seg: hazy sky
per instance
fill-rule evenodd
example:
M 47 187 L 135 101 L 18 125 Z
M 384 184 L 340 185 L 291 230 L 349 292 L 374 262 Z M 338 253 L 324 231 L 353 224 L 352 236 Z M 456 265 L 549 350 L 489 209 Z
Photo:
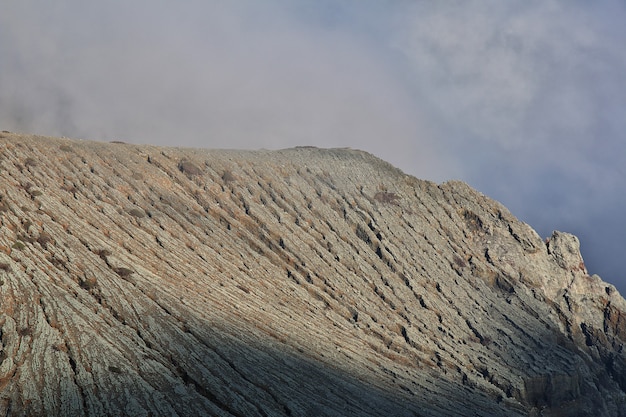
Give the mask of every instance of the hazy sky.
M 0 6 L 0 129 L 41 134 L 164 145 L 215 148 L 280 148 L 302 145 L 357 148 L 372 152 L 417 177 L 439 181 L 460 179 L 501 202 L 545 237 L 555 229 L 579 235 L 587 268 L 626 293 L 626 273 L 621 263 L 626 254 L 626 2 L 567 0 L 388 1 L 380 0 L 184 0 L 175 2 L 163 0 L 3 0 Z

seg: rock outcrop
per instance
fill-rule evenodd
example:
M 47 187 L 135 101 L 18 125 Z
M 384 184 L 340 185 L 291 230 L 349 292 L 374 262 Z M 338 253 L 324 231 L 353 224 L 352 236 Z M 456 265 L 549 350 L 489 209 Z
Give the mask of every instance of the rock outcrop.
M 179 149 L 1 134 L 0 139 L 0 415 L 5 416 L 357 416 L 626 416 L 626 303 L 615 288 L 586 271 L 575 236 L 556 231 L 546 242 L 501 205 L 460 182 L 436 184 L 411 177 L 367 153 L 352 150 L 304 148 L 256 152 Z

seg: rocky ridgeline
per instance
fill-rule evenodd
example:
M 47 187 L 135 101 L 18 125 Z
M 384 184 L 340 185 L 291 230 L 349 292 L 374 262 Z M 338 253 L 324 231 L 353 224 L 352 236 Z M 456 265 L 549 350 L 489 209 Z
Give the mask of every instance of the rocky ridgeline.
M 621 348 L 626 338 L 626 303 L 613 286 L 586 272 L 575 236 L 556 231 L 546 242 L 499 204 L 458 181 L 439 185 L 413 178 L 368 154 L 350 150 L 297 149 L 253 152 L 179 149 L 0 134 L 0 416 L 201 416 L 528 416 L 626 416 L 626 356 Z

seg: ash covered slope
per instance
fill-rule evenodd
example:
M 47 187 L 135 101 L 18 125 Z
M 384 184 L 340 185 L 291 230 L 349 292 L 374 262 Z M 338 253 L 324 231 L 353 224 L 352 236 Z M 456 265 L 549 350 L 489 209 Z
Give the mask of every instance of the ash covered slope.
M 405 416 L 626 415 L 626 356 L 621 349 L 626 336 L 626 303 L 613 287 L 586 272 L 575 236 L 557 232 L 545 243 L 531 228 L 514 218 L 503 206 L 458 181 L 440 185 L 415 179 L 364 152 L 305 148 L 268 152 L 191 150 L 63 140 L 2 133 L 0 139 L 0 317 L 2 349 L 0 355 L 0 415 L 179 415 Z

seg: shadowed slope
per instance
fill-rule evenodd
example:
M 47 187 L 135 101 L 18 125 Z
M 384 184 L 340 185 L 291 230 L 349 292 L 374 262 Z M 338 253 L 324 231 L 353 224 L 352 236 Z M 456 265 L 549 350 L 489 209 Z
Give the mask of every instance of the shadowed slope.
M 624 301 L 614 288 L 586 272 L 575 236 L 555 232 L 547 243 L 500 205 L 457 181 L 439 185 L 415 179 L 362 151 L 303 148 L 280 151 L 212 151 L 96 143 L 4 134 L 0 141 L 0 214 L 2 222 L 0 256 L 2 347 L 0 370 L 0 411 L 9 415 L 398 415 L 438 416 L 461 415 L 584 415 L 590 412 L 613 416 L 625 415 Z

